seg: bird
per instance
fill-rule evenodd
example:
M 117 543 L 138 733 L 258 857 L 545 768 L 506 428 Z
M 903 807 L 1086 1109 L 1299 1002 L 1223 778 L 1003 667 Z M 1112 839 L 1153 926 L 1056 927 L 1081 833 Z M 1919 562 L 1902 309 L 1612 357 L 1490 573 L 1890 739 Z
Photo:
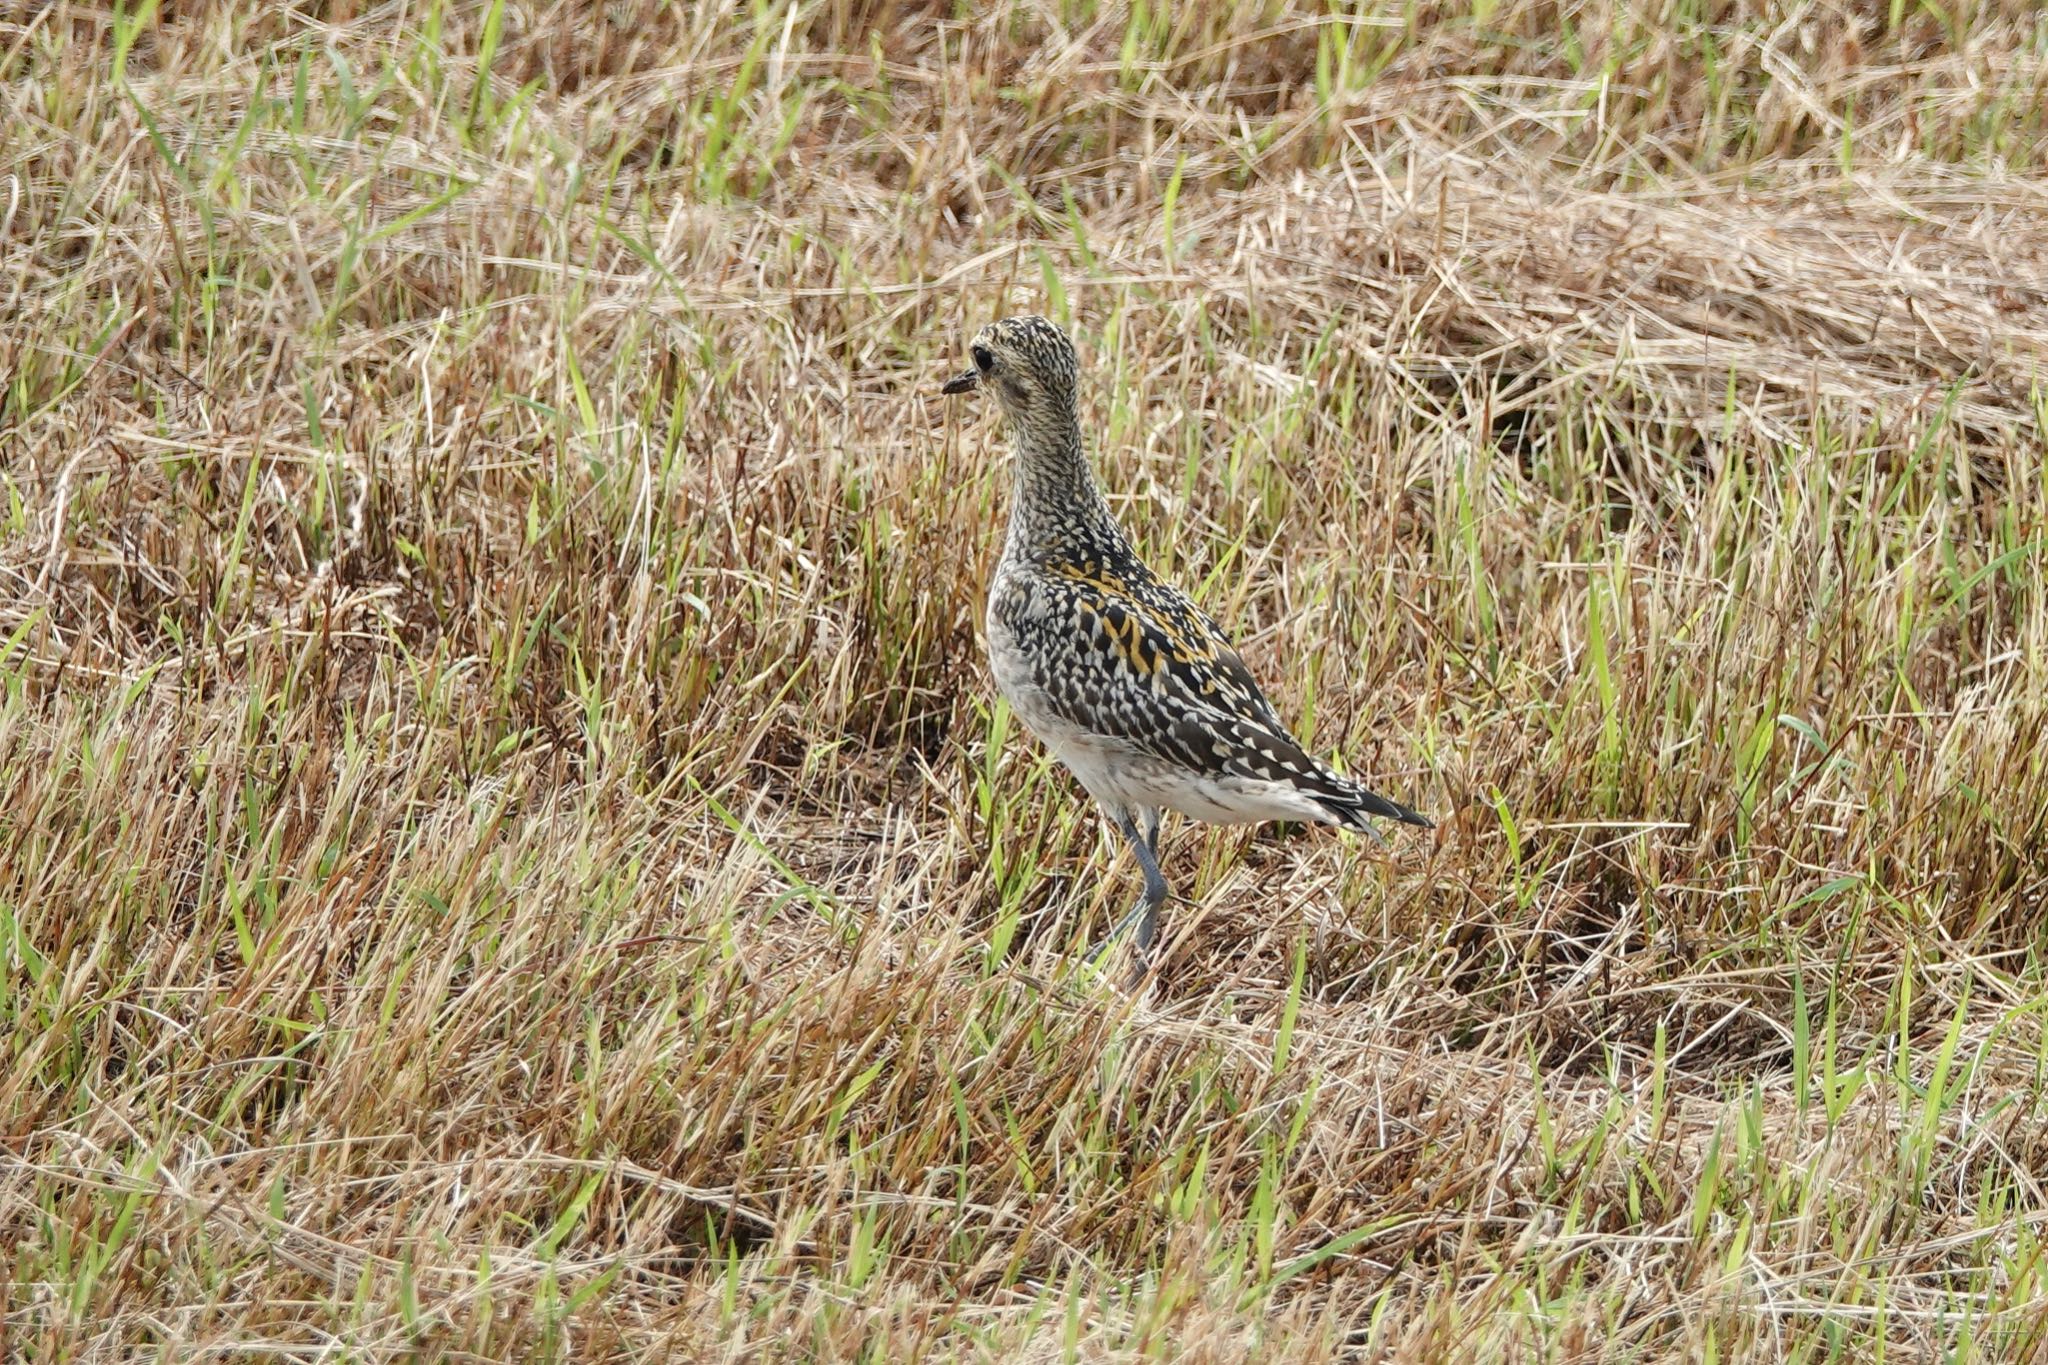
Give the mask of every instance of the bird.
M 1371 834 L 1373 817 L 1431 829 L 1429 818 L 1340 774 L 1309 755 L 1288 729 L 1219 623 L 1145 565 L 1114 516 L 1090 467 L 1078 418 L 1078 355 L 1066 332 L 1042 315 L 1017 315 L 984 325 L 968 347 L 973 367 L 942 384 L 942 394 L 992 393 L 1003 412 L 1013 448 L 1013 490 L 1003 547 L 989 584 L 984 627 L 991 673 L 1012 712 L 1074 775 L 1130 846 L 1145 879 L 1141 896 L 1091 956 L 1093 961 L 1135 925 L 1134 981 L 1146 974 L 1169 886 L 1160 869 L 1158 835 L 1164 810 L 1207 823 L 1236 824 L 1283 820 L 1324 823 Z

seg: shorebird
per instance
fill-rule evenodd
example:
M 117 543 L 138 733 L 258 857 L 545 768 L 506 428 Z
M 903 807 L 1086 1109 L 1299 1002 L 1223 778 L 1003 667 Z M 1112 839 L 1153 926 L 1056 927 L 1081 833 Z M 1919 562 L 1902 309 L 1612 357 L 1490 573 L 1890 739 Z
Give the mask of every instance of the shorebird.
M 1006 318 L 980 329 L 969 348 L 974 367 L 943 384 L 945 395 L 990 390 L 1004 411 L 1014 448 L 1014 491 L 1004 547 L 990 585 L 985 626 L 992 675 L 1012 710 L 1094 797 L 1129 844 L 1144 874 L 1143 893 L 1090 960 L 1136 925 L 1136 976 L 1143 979 L 1169 889 L 1158 861 L 1159 822 L 1164 809 L 1212 824 L 1304 819 L 1372 833 L 1371 816 L 1429 829 L 1429 819 L 1346 778 L 1309 756 L 1289 732 L 1218 623 L 1143 564 L 1109 509 L 1084 452 L 1076 401 L 1078 359 L 1069 338 L 1048 319 L 1029 315 Z

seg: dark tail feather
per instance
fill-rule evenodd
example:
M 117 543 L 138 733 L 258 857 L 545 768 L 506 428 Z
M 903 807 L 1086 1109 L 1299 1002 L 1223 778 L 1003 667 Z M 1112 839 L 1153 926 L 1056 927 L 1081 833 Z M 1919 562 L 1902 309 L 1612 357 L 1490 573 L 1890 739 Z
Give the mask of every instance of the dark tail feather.
M 1432 821 L 1413 809 L 1352 783 L 1344 796 L 1317 796 L 1319 800 L 1343 825 L 1373 833 L 1366 817 L 1375 816 L 1426 829 L 1435 828 Z

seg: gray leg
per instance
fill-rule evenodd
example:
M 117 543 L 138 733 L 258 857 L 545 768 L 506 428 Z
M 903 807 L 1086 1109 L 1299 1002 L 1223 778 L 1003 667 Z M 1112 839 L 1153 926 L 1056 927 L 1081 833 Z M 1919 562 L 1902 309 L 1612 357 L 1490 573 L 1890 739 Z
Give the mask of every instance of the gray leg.
M 1138 926 L 1138 943 L 1140 962 L 1148 957 L 1155 937 L 1158 908 L 1168 897 L 1168 888 L 1158 865 L 1158 843 L 1161 815 L 1159 808 L 1147 807 L 1137 810 L 1135 821 L 1127 817 L 1119 822 L 1145 873 L 1145 890 L 1141 899 L 1118 925 L 1112 936 L 1118 936 L 1136 920 Z
M 1140 899 L 1089 957 L 1091 964 L 1132 926 L 1136 925 L 1136 942 L 1140 975 L 1155 940 L 1159 908 L 1168 897 L 1169 888 L 1159 868 L 1156 853 L 1159 813 L 1151 808 L 1139 811 L 1143 832 L 1128 812 L 1112 812 L 1112 817 L 1130 845 L 1144 875 L 1144 889 Z

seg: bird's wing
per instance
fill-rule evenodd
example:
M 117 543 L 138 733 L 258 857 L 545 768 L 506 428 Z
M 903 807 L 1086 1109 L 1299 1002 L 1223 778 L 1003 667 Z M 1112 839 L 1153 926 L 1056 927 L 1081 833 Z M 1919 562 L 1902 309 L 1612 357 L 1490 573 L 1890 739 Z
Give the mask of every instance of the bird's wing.
M 1076 643 L 1077 666 L 1065 677 L 1044 661 L 1037 682 L 1061 717 L 1082 730 L 1118 741 L 1201 774 L 1266 780 L 1292 785 L 1343 817 L 1355 809 L 1419 823 L 1422 817 L 1327 770 L 1295 741 L 1218 625 L 1176 591 L 1156 581 L 1135 584 L 1101 575 L 1072 572 L 1055 578 L 1068 610 L 1050 614 Z
M 1237 702 L 1236 709 L 1242 714 L 1259 722 L 1275 733 L 1287 735 L 1288 730 L 1220 625 L 1211 617 L 1181 597 L 1180 602 L 1190 620 L 1186 633 L 1204 636 L 1210 652 L 1209 665 L 1222 687 L 1228 688 Z
M 1331 772 L 1297 744 L 1219 625 L 1174 588 L 1148 575 L 1113 575 L 1092 567 L 1074 567 L 1046 577 L 1057 601 L 1031 623 L 1065 636 L 1066 649 L 1033 649 L 1035 682 L 1060 717 L 1080 729 L 1208 776 L 1281 782 L 1326 805 L 1340 822 L 1365 829 L 1364 813 L 1426 826 L 1422 815 Z

